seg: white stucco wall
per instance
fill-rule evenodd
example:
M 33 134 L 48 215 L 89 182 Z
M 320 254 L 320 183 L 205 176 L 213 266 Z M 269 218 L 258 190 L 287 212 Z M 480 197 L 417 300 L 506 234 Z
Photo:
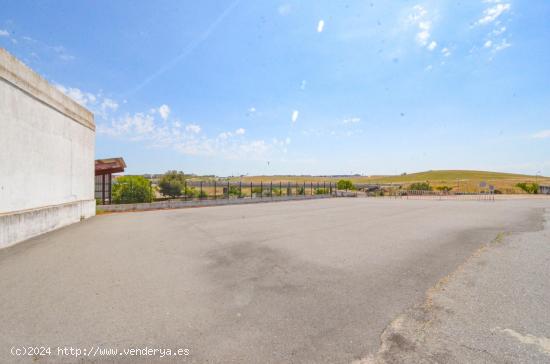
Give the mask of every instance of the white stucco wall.
M 16 242 L 90 216 L 95 215 L 94 184 L 94 160 L 95 128 L 92 114 L 87 110 L 66 96 L 4 50 L 0 48 L 0 247 L 10 245 Z

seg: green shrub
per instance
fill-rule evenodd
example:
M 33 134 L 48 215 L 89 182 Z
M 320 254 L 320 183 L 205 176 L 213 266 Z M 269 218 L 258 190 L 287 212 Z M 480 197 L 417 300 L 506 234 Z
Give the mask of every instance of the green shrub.
M 229 189 L 229 195 L 232 196 L 242 197 L 242 194 L 238 186 L 230 186 Z
M 303 186 L 299 186 L 301 187 L 298 187 L 297 192 L 298 195 L 305 195 L 305 188 Z
M 174 171 L 167 171 L 161 178 L 158 183 L 160 192 L 162 195 L 167 196 L 174 198 L 182 195 L 185 191 L 185 176 L 183 172 Z
M 329 192 L 329 190 L 325 188 L 318 188 L 316 189 L 315 189 L 314 193 L 318 195 L 322 195 L 330 193 Z
M 337 189 L 340 190 L 353 190 L 355 189 L 353 183 L 349 180 L 339 180 L 337 183 Z
M 409 187 L 409 190 L 420 191 L 432 191 L 432 188 L 428 182 L 420 182 L 416 183 L 412 183 Z
M 115 183 L 113 185 L 112 195 L 113 203 L 117 204 L 136 203 L 151 202 L 153 198 L 152 189 L 149 180 L 141 176 L 124 176 L 116 179 Z
M 435 188 L 439 191 L 445 192 L 448 192 L 452 190 L 452 187 L 446 186 L 439 186 Z
M 536 183 L 530 183 L 532 184 L 524 183 L 517 183 L 516 186 L 517 187 L 521 189 L 525 192 L 529 194 L 538 194 L 539 189 L 539 185 Z
M 201 191 L 194 187 L 187 187 L 182 189 L 182 193 L 185 197 L 190 198 L 199 197 Z

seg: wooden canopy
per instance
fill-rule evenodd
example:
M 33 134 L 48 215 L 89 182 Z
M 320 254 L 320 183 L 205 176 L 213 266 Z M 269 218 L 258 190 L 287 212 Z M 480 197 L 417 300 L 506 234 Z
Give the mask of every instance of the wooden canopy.
M 110 174 L 115 173 L 124 172 L 126 165 L 122 157 L 118 158 L 114 158 L 104 159 L 95 160 L 95 175 L 97 176 Z
M 112 199 L 112 185 L 113 181 L 112 174 L 117 173 L 124 172 L 126 165 L 123 158 L 111 158 L 107 159 L 95 160 L 95 198 L 101 201 L 102 204 L 111 203 Z

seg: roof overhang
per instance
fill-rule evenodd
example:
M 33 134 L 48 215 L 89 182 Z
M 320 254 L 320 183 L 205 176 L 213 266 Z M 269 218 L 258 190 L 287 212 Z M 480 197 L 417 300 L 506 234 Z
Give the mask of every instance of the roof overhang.
M 107 159 L 103 159 L 95 160 L 95 176 L 102 175 L 124 172 L 126 165 L 123 158 L 109 158 Z

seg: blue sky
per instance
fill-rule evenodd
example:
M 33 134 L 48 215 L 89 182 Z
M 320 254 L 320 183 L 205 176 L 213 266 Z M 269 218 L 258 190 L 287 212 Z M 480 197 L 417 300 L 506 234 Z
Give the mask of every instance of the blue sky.
M 550 175 L 550 2 L 541 0 L 525 1 L 250 1 L 12 1 L 0 0 L 0 45 L 95 113 L 97 127 L 96 158 L 124 156 L 130 173 L 158 173 L 170 169 L 221 175 L 260 174 L 390 174 L 435 169 L 480 169 Z

